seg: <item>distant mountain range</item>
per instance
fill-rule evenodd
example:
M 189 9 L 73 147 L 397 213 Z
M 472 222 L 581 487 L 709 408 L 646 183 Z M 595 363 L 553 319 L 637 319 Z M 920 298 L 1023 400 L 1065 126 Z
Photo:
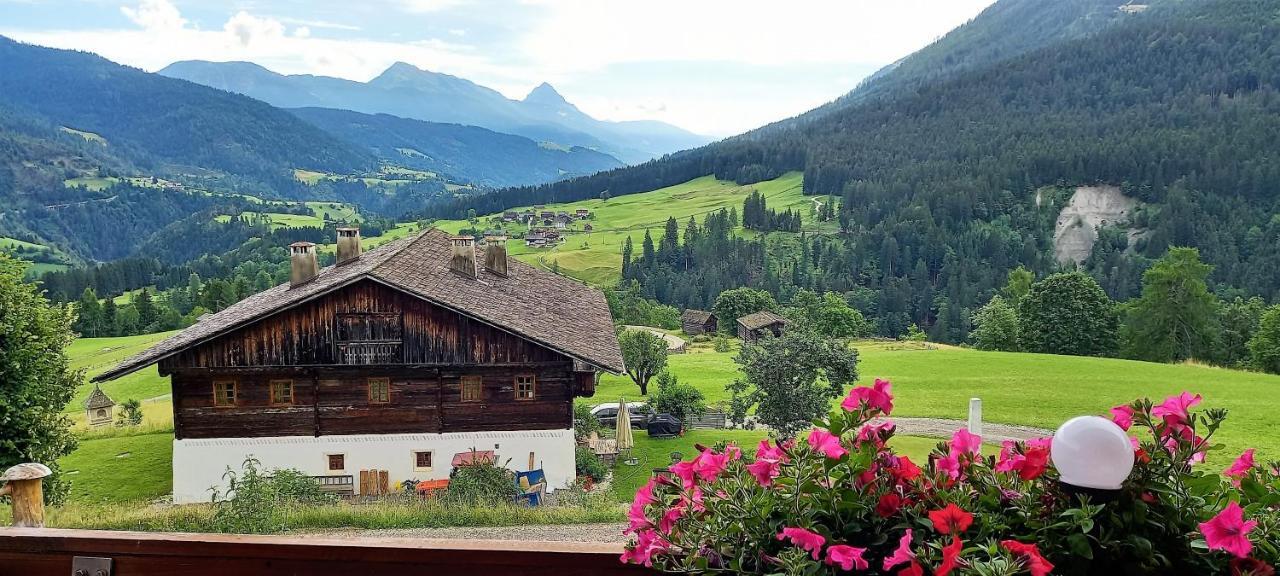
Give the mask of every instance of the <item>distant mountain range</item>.
M 299 108 L 289 110 L 300 118 L 344 140 L 361 146 L 388 163 L 429 171 L 488 187 L 501 187 L 537 182 L 551 182 L 568 176 L 589 174 L 622 166 L 621 162 L 608 154 L 581 147 L 560 147 L 535 142 L 525 137 L 499 133 L 480 127 L 420 121 L 383 114 L 374 115 L 329 108 Z
M 426 121 L 470 125 L 568 147 L 590 148 L 613 156 L 626 163 L 638 163 L 665 154 L 706 144 L 710 139 L 662 122 L 652 121 L 607 122 L 592 118 L 567 101 L 549 84 L 539 85 L 522 100 L 511 100 L 496 91 L 462 78 L 419 69 L 406 63 L 395 63 L 374 79 L 364 82 L 315 75 L 281 75 L 254 63 L 234 62 L 181 61 L 160 70 L 159 74 L 246 95 L 283 108 L 317 107 L 349 110 L 369 114 L 387 114 Z

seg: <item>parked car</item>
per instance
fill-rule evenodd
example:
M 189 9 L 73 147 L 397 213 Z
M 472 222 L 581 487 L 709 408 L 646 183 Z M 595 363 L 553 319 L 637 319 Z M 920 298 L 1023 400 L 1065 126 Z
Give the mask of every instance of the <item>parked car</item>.
M 616 427 L 619 403 L 600 404 L 592 408 L 591 414 L 595 416 L 604 427 L 611 428 Z M 647 404 L 640 402 L 627 402 L 631 426 L 634 429 L 645 429 L 645 425 L 648 419 L 648 409 Z

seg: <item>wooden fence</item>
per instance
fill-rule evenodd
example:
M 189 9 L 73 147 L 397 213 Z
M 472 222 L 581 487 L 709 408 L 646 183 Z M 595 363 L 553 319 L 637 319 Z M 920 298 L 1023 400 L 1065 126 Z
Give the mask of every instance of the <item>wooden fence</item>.
M 0 528 L 0 576 L 240 576 L 293 575 L 330 576 L 403 576 L 407 574 L 486 576 L 571 576 L 641 574 L 648 570 L 619 562 L 620 544 L 516 541 L 450 540 L 395 538 L 345 538 L 118 532 L 33 528 Z

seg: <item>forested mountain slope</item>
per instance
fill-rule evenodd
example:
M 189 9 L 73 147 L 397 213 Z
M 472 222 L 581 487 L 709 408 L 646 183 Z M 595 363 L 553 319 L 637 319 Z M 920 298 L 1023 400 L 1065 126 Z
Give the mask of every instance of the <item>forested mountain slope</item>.
M 780 291 L 806 285 L 841 291 L 870 290 L 876 307 L 899 310 L 902 321 L 940 327 L 942 339 L 963 339 L 970 311 L 992 294 L 1010 268 L 1023 264 L 1042 274 L 1058 267 L 1052 256 L 1053 224 L 1071 185 L 1113 183 L 1142 203 L 1133 220 L 1147 232 L 1131 246 L 1109 234 L 1086 264 L 1116 298 L 1134 295 L 1141 270 L 1170 245 L 1195 245 L 1215 268 L 1211 279 L 1224 294 L 1241 291 L 1274 299 L 1280 295 L 1280 231 L 1276 190 L 1280 172 L 1280 48 L 1280 2 L 1273 0 L 1207 0 L 1194 2 L 1153 2 L 1144 12 L 1125 11 L 1091 34 L 1047 33 L 1055 42 L 981 66 L 981 57 L 963 72 L 920 83 L 904 79 L 902 87 L 851 103 L 791 129 L 762 131 L 641 165 L 537 188 L 511 189 L 467 204 L 483 214 L 510 205 L 591 198 L 606 190 L 616 195 L 657 188 L 708 174 L 748 183 L 773 178 L 789 170 L 803 170 L 805 192 L 840 195 L 843 236 L 814 240 L 805 263 L 788 256 L 772 263 Z M 1014 32 L 1019 20 L 996 17 L 1019 0 L 1004 0 L 965 27 Z M 1103 3 L 1075 0 L 1069 3 L 1087 11 L 1107 8 Z M 892 84 L 894 75 L 912 70 L 904 64 L 877 81 Z M 458 214 L 464 205 L 436 209 L 433 214 Z M 696 267 L 687 277 L 672 282 L 698 282 Z M 1079 19 L 1063 18 L 1062 25 L 1077 26 Z M 744 271 L 760 279 L 769 270 Z
M 501 133 L 478 127 L 420 121 L 383 114 L 372 115 L 344 110 L 321 108 L 299 108 L 290 111 L 310 123 L 344 140 L 363 146 L 380 159 L 399 165 L 448 175 L 459 180 L 489 187 L 498 187 L 555 181 L 568 176 L 589 174 L 621 166 L 621 162 L 606 154 L 581 147 L 561 148 L 543 145 L 524 137 Z
M 101 135 L 118 146 L 134 149 L 139 162 L 166 163 L 254 175 L 267 175 L 299 167 L 343 173 L 372 166 L 372 159 L 366 154 L 283 111 L 253 99 L 119 65 L 92 54 L 25 45 L 0 36 L 0 101 L 14 112 L 35 114 L 54 124 Z

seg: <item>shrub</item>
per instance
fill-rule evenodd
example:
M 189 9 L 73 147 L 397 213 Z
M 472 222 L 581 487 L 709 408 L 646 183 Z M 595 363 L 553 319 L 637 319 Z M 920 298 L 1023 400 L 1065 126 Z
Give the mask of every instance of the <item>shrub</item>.
M 140 402 L 136 399 L 128 399 L 120 405 L 120 410 L 117 416 L 116 427 L 125 427 L 138 426 L 142 423 L 143 415 Z
M 731 349 L 730 343 L 728 338 L 722 336 L 715 338 L 714 347 L 715 352 L 722 353 L 728 353 Z
M 455 468 L 451 474 L 449 486 L 442 496 L 442 501 L 450 505 L 489 506 L 512 502 L 520 492 L 515 483 L 515 474 L 498 463 L 478 459 L 477 463 Z
M 604 480 L 608 473 L 608 469 L 605 465 L 590 448 L 583 446 L 577 446 L 575 452 L 576 472 L 579 477 L 589 477 L 596 482 L 600 482 Z
M 1280 374 L 1280 304 L 1269 308 L 1263 313 L 1258 328 L 1248 343 L 1252 361 L 1256 369 L 1275 374 Z
M 573 408 L 574 412 L 574 430 L 575 440 L 580 441 L 589 437 L 593 432 L 599 433 L 603 428 L 599 420 L 591 411 L 592 407 L 590 405 L 579 403 L 575 403 Z
M 1012 306 L 1000 296 L 996 296 L 974 314 L 973 321 L 975 328 L 970 335 L 976 348 L 982 350 L 1011 351 L 1017 351 L 1019 329 L 1017 313 Z
M 1221 475 L 1194 467 L 1213 449 L 1212 438 L 1227 416 L 1223 410 L 1190 411 L 1201 399 L 1185 392 L 1156 405 L 1146 399 L 1111 409 L 1114 423 L 1144 439 L 1134 439 L 1135 467 L 1120 489 L 1101 502 L 1080 490 L 1066 489 L 1050 460 L 1051 438 L 1005 443 L 998 457 L 980 455 L 980 438 L 961 430 L 918 465 L 886 447 L 895 430 L 891 423 L 870 424 L 871 419 L 890 415 L 894 403 L 888 382 L 878 381 L 874 387 L 854 387 L 839 407 L 800 440 L 762 441 L 751 458 L 731 443 L 702 449 L 695 459 L 671 465 L 671 476 L 654 479 L 638 490 L 627 517 L 633 536 L 622 559 L 676 573 L 831 574 L 834 566 L 874 573 L 996 575 L 1029 574 L 1270 574 L 1280 555 L 1280 474 L 1275 465 L 1257 466 L 1249 450 Z
M 291 469 L 276 469 L 269 475 L 262 473 L 260 461 L 250 457 L 244 460 L 240 471 L 235 471 L 228 467 L 224 477 L 229 488 L 223 493 L 211 488 L 215 509 L 210 525 L 212 531 L 231 533 L 265 533 L 278 532 L 284 529 L 278 514 L 279 508 L 298 505 L 332 504 L 336 498 L 323 492 L 315 480 L 299 471 Z
M 671 414 L 684 423 L 689 417 L 699 417 L 706 413 L 707 408 L 704 395 L 694 386 L 680 383 L 675 375 L 665 371 L 658 376 L 656 391 L 649 399 L 649 406 L 653 412 Z

